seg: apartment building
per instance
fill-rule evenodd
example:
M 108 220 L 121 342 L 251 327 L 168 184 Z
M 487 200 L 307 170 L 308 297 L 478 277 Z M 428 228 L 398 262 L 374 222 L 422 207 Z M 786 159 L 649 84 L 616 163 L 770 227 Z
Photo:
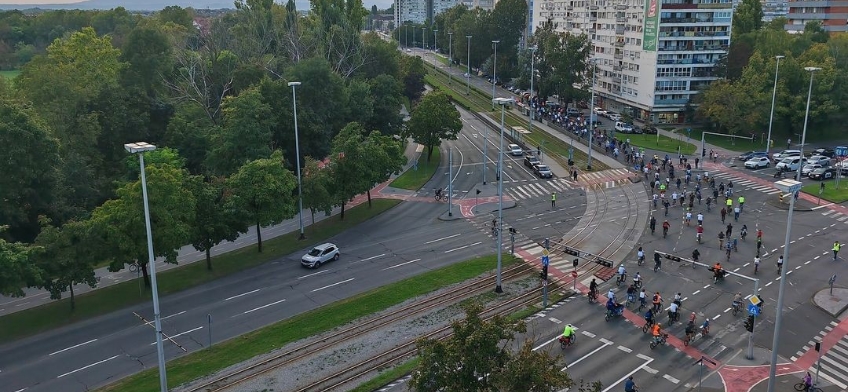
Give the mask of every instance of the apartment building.
M 812 21 L 820 21 L 825 30 L 831 33 L 848 31 L 848 0 L 793 1 L 788 1 L 788 14 L 786 15 L 789 20 L 785 28 L 788 32 L 802 32 L 806 23 Z
M 535 0 L 533 30 L 550 18 L 556 25 L 558 30 L 589 35 L 593 56 L 597 64 L 595 85 L 596 105 L 621 113 L 628 113 L 640 120 L 650 119 L 654 123 L 686 123 L 686 108 L 698 91 L 720 77 L 716 71 L 716 64 L 727 52 L 730 40 L 732 10 L 732 0 Z
M 481 8 L 489 10 L 493 10 L 497 0 L 394 0 L 395 26 L 400 26 L 405 22 L 409 22 L 417 24 L 422 24 L 429 20 L 432 21 L 435 16 L 459 4 L 462 4 L 469 8 Z

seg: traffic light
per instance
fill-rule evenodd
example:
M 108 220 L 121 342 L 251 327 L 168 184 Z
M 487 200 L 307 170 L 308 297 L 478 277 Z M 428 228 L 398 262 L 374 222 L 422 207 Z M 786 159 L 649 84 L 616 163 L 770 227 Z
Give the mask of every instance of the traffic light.
M 548 266 L 544 265 L 542 267 L 542 272 L 541 270 L 540 276 L 542 280 L 547 280 L 548 274 Z
M 574 161 L 573 160 L 569 158 L 567 162 L 568 166 L 572 166 L 574 165 Z
M 579 259 L 575 258 L 574 260 L 573 258 L 573 267 L 576 268 L 577 268 L 579 263 Z
M 746 330 L 749 332 L 753 332 L 754 326 L 754 322 L 755 318 L 753 315 L 749 315 L 744 325 Z
M 517 234 L 517 230 L 515 228 L 511 227 L 508 229 L 510 233 L 514 235 L 515 234 Z

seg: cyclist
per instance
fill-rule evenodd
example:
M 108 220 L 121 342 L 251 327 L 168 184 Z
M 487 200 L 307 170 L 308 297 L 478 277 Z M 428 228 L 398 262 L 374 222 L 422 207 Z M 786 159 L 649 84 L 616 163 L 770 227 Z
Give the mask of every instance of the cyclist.
M 639 308 L 640 310 L 645 306 L 647 301 L 645 289 L 643 288 L 642 288 L 639 294 L 639 300 L 640 304 Z
M 443 188 L 438 188 L 435 192 L 435 197 L 438 201 L 442 196 Z
M 618 282 L 622 282 L 622 283 L 626 282 L 626 270 L 623 264 L 621 264 L 618 269 L 618 276 L 619 274 Z
M 668 220 L 665 220 L 663 223 L 662 228 L 663 226 L 663 237 L 665 238 L 667 235 L 668 231 L 670 227 Z
M 712 197 L 708 196 L 706 200 L 706 205 L 708 212 L 711 212 Z
M 651 231 L 652 234 L 654 234 L 656 225 L 656 220 L 654 216 L 651 216 L 650 222 L 649 224 Z
M 737 292 L 734 297 L 733 301 L 732 302 L 732 307 L 734 308 L 741 309 L 742 302 L 742 298 L 743 298 L 741 293 Z
M 633 376 L 629 376 L 625 383 L 624 387 L 624 391 L 627 392 L 634 392 L 638 391 L 638 388 L 633 380 Z
M 754 262 L 755 274 L 757 273 L 760 262 L 760 257 L 759 253 L 757 253 L 754 258 Z
M 703 227 L 700 223 L 696 229 L 696 238 L 698 243 L 700 244 L 702 243 Z
M 720 262 L 716 262 L 713 267 L 714 276 L 717 277 L 723 277 L 723 271 Z
M 646 324 L 652 326 L 655 322 L 654 317 L 654 313 L 652 309 L 648 309 L 648 310 L 643 316 L 646 321 Z
M 804 389 L 806 391 L 810 391 L 812 388 L 812 378 L 809 372 L 806 372 L 806 374 L 803 379 Z
M 685 215 L 684 221 L 687 226 L 690 226 L 690 223 L 692 218 L 692 214 L 690 210 L 687 210 L 686 214 Z
M 687 342 L 692 340 L 694 338 L 695 330 L 695 326 L 694 321 L 689 321 L 685 329 L 685 333 L 686 339 Z
M 748 229 L 747 230 L 747 225 L 743 224 L 743 225 L 741 229 L 741 233 L 740 233 L 743 240 L 744 241 L 747 235 Z
M 729 260 L 733 247 L 732 242 L 729 238 L 727 242 L 725 245 L 725 251 L 727 260 Z
M 673 303 L 678 304 L 676 305 L 681 306 L 682 302 L 682 294 L 679 292 L 675 294 L 673 299 Z
M 692 257 L 693 261 L 698 262 L 699 260 L 700 253 L 698 249 L 694 249 L 692 253 Z M 694 262 L 693 264 L 693 269 L 694 267 Z
M 610 288 L 607 294 L 607 296 L 608 300 L 613 301 L 615 301 L 615 294 L 612 288 Z
M 736 237 L 735 236 L 732 240 L 732 247 L 734 251 L 738 252 L 738 238 Z
M 636 288 L 640 288 L 641 286 L 641 277 L 639 272 L 637 272 L 633 278 L 633 283 Z
M 659 253 L 656 253 L 655 251 L 654 256 L 655 265 L 654 270 L 655 272 L 660 269 L 661 265 L 661 259 Z
M 645 258 L 643 249 L 641 246 L 638 248 L 637 255 L 637 260 L 640 265 L 643 263 Z
M 568 345 L 569 344 L 571 343 L 575 340 L 576 336 L 574 335 L 575 329 L 571 324 L 567 324 L 564 329 L 562 336 L 566 341 Z
M 784 259 L 782 255 L 781 255 L 777 261 L 777 269 L 779 274 L 781 272 L 783 263 L 784 263 Z
M 703 221 L 704 217 L 702 213 L 703 212 L 699 212 L 696 217 L 697 221 L 699 226 L 703 224 Z
M 722 208 L 720 211 L 721 220 L 724 225 L 725 221 L 727 213 L 727 209 L 724 207 L 722 207 Z
M 595 298 L 597 294 L 597 283 L 594 277 L 591 282 L 589 287 L 590 295 L 593 298 Z
M 654 337 L 654 341 L 658 342 L 661 340 L 662 332 L 661 325 L 657 322 L 655 322 L 652 328 L 652 336 Z
M 655 312 L 659 311 L 661 308 L 662 302 L 662 298 L 659 292 L 656 292 L 653 297 L 652 300 L 653 304 L 653 308 Z
M 637 292 L 637 290 L 633 283 L 628 287 L 627 292 L 627 300 L 628 304 L 631 303 L 636 303 L 635 299 Z

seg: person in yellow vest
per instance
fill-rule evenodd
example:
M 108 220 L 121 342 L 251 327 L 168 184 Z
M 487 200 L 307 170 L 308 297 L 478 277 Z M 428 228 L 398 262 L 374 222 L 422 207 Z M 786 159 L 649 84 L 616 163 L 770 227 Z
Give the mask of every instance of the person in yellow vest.
M 837 256 L 839 251 L 841 247 L 841 244 L 837 241 L 835 241 L 833 247 L 832 246 L 833 255 L 833 259 L 836 260 L 837 260 Z
M 730 211 L 732 210 L 733 201 L 731 197 L 730 199 L 729 196 L 726 201 L 727 210 Z
M 740 212 L 742 212 L 744 208 L 745 199 L 744 196 L 740 195 L 737 200 L 739 205 Z
M 556 200 L 556 193 L 552 193 L 551 198 L 551 202 L 552 208 L 555 208 Z

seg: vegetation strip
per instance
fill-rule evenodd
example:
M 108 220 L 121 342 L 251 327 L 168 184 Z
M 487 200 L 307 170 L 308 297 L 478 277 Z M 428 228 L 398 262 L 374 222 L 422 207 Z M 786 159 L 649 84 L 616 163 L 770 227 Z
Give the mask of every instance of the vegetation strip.
M 416 159 L 418 159 L 417 169 L 413 166 L 392 181 L 389 186 L 396 188 L 416 191 L 425 185 L 434 175 L 440 164 L 440 149 L 434 149 L 433 154 L 429 159 L 426 156 L 426 151 L 423 151 Z
M 198 286 L 205 283 L 264 263 L 325 240 L 374 217 L 399 204 L 400 200 L 374 199 L 370 209 L 366 203 L 347 210 L 345 220 L 341 221 L 336 217 L 318 222 L 305 228 L 308 241 L 298 241 L 299 232 L 293 232 L 265 241 L 263 253 L 258 253 L 253 246 L 239 249 L 214 257 L 215 270 L 208 271 L 204 262 L 191 263 L 178 268 L 158 273 L 159 292 L 162 296 Z M 138 278 L 77 296 L 77 309 L 71 312 L 68 298 L 0 317 L 0 344 L 102 315 L 150 300 L 149 292 L 140 293 Z
M 496 255 L 489 255 L 465 261 L 374 289 L 368 292 L 324 306 L 218 344 L 211 348 L 168 361 L 168 380 L 171 388 L 279 348 L 289 343 L 324 332 L 411 299 L 474 277 L 491 270 L 496 262 Z M 147 392 L 158 388 L 158 371 L 154 367 L 100 389 L 102 391 Z M 518 260 L 512 257 L 505 257 L 504 266 L 510 266 Z

